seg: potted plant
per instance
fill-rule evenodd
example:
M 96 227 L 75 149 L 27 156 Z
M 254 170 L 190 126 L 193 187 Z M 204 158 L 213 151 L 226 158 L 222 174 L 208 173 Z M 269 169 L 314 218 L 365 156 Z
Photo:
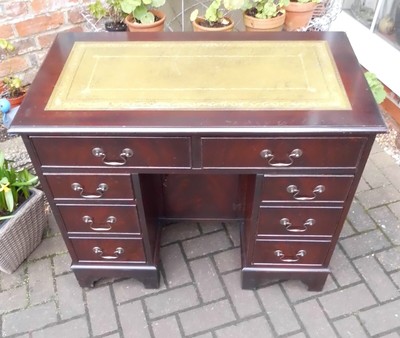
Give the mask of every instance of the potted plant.
M 33 187 L 37 184 L 38 178 L 34 176 L 26 169 L 18 171 L 11 167 L 8 161 L 4 159 L 4 154 L 0 152 L 0 270 L 10 274 L 17 269 L 17 268 L 40 243 L 44 229 L 47 224 L 44 205 L 44 193 Z
M 1 60 L 6 57 L 15 50 L 15 48 L 13 44 L 9 42 L 5 39 L 1 38 L 0 41 L 0 50 L 1 48 L 0 60 Z M 2 80 L 0 82 L 0 94 L 3 92 L 4 88 L 4 84 Z
M 156 32 L 164 30 L 165 14 L 161 11 L 154 9 L 160 7 L 165 4 L 165 0 L 121 0 L 121 8 L 124 13 L 127 14 L 125 21 L 129 31 L 134 32 Z
M 3 86 L 4 84 L 3 92 L 2 96 L 6 98 L 7 98 L 13 108 L 14 107 L 20 105 L 24 98 L 26 94 L 26 90 L 22 84 L 22 80 L 18 77 L 14 76 L 10 76 L 3 79 Z
M 97 0 L 88 6 L 88 9 L 92 16 L 98 20 L 98 21 L 106 17 L 105 27 L 106 31 L 111 31 L 115 32 L 122 31 L 126 31 L 127 27 L 124 21 L 126 14 L 122 11 L 121 4 L 121 0 L 106 0 L 104 4 L 101 0 Z
M 298 0 L 294 1 L 290 1 L 288 5 L 285 7 L 286 13 L 284 28 L 287 31 L 294 31 L 304 29 L 307 25 L 311 19 L 314 11 L 318 4 L 322 0 Z
M 282 31 L 286 13 L 284 7 L 289 4 L 289 0 L 251 0 L 243 7 L 245 8 L 243 17 L 245 27 L 247 31 Z
M 210 4 L 206 9 L 204 17 L 199 17 L 199 10 L 195 9 L 190 15 L 190 19 L 192 22 L 194 32 L 207 31 L 232 31 L 234 26 L 234 21 L 226 16 L 226 11 L 237 9 L 239 9 L 242 4 L 240 0 L 235 2 L 227 0 L 213 0 Z

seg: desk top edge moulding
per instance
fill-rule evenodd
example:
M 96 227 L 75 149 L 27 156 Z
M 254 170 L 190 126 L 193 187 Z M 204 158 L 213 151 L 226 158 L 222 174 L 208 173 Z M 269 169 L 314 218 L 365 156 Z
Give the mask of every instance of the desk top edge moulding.
M 226 127 L 249 133 L 273 128 L 280 132 L 295 128 L 304 133 L 309 128 L 316 130 L 325 127 L 337 130 L 357 129 L 361 130 L 379 128 L 383 132 L 382 121 L 353 52 L 345 34 L 337 32 L 280 33 L 263 35 L 246 32 L 236 32 L 225 36 L 221 34 L 207 35 L 207 40 L 195 33 L 169 33 L 149 35 L 123 33 L 109 36 L 105 33 L 61 33 L 52 46 L 28 95 L 23 113 L 18 114 L 11 130 L 15 132 L 21 132 L 35 124 L 33 132 L 44 130 L 56 122 L 60 127 L 72 132 L 77 129 L 89 132 L 94 127 L 102 130 L 119 128 L 119 118 L 123 118 L 126 132 L 139 132 L 151 129 L 174 132 L 186 130 L 221 130 Z M 221 115 L 229 109 L 229 119 Z M 164 57 L 154 57 L 162 51 Z M 204 53 L 209 53 L 210 57 L 204 58 Z M 196 58 L 196 62 L 191 62 L 192 56 Z M 229 57 L 228 51 L 234 52 Z M 200 68 L 202 72 L 193 71 Z
M 11 126 L 10 132 L 21 134 L 72 260 L 71 269 L 82 287 L 92 286 L 101 278 L 135 278 L 147 288 L 158 288 L 160 280 L 160 247 L 163 227 L 181 221 L 228 221 L 240 235 L 240 243 L 231 244 L 240 248 L 242 288 L 251 289 L 265 285 L 270 280 L 298 279 L 305 283 L 309 290 L 321 291 L 330 272 L 329 265 L 376 135 L 386 131 L 386 127 L 346 35 L 339 32 L 282 32 L 262 34 L 248 32 L 210 33 L 62 33 L 56 38 Z

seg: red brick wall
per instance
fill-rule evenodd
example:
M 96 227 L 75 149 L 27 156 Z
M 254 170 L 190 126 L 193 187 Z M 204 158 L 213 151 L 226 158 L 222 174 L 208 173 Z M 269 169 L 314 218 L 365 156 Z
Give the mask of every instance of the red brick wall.
M 6 76 L 11 71 L 15 74 L 20 76 L 26 84 L 31 83 L 43 60 L 51 44 L 57 33 L 67 31 L 84 31 L 84 20 L 80 14 L 81 6 L 94 1 L 88 0 L 0 0 L 0 38 L 6 38 L 15 45 L 16 51 L 8 58 L 0 62 L 0 78 Z

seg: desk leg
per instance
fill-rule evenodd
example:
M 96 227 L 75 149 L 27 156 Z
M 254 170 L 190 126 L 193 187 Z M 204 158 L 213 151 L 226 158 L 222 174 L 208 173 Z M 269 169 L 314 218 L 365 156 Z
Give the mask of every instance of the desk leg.
M 81 266 L 77 265 L 71 267 L 77 279 L 80 286 L 89 288 L 94 287 L 96 282 L 103 278 L 133 278 L 143 283 L 144 287 L 147 289 L 159 289 L 160 277 L 159 269 L 154 266 L 142 266 L 120 267 L 113 267 L 98 269 L 95 267 Z
M 292 279 L 296 280 L 300 280 L 307 285 L 309 291 L 322 291 L 328 276 L 330 272 L 329 269 L 321 268 L 313 270 L 309 269 L 304 271 L 297 270 L 291 271 L 276 271 L 276 269 L 246 267 L 242 269 L 242 289 L 256 289 L 265 285 L 269 282 L 280 281 Z

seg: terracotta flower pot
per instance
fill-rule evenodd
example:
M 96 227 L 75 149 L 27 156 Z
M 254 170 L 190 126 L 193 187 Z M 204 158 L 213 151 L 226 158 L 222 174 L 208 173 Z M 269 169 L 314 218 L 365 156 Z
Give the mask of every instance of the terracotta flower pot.
M 132 16 L 130 15 L 125 18 L 125 23 L 127 26 L 129 31 L 132 32 L 160 32 L 164 31 L 164 25 L 166 17 L 165 13 L 162 12 L 157 10 L 150 10 L 153 14 L 159 18 L 161 19 L 150 24 L 146 24 L 138 23 L 134 21 Z
M 310 20 L 313 14 L 314 10 L 318 4 L 313 2 L 305 3 L 294 2 L 290 2 L 290 4 L 285 7 L 286 11 L 286 17 L 284 25 L 284 30 L 289 31 L 294 31 L 299 30 L 306 27 Z
M 24 93 L 20 96 L 12 98 L 7 98 L 7 99 L 10 103 L 12 108 L 20 105 L 25 97 L 26 96 L 26 92 Z
M 199 17 L 194 21 L 192 22 L 193 30 L 193 31 L 198 32 L 215 32 L 228 31 L 232 31 L 234 26 L 234 23 L 232 19 L 225 17 L 223 18 L 230 22 L 229 23 L 228 25 L 221 27 L 206 27 L 201 25 L 200 22 L 206 20 L 203 18 Z
M 262 19 L 256 18 L 245 13 L 244 12 L 243 20 L 245 27 L 246 31 L 282 31 L 284 22 L 285 20 L 285 14 L 278 15 L 277 17 L 268 19 Z

